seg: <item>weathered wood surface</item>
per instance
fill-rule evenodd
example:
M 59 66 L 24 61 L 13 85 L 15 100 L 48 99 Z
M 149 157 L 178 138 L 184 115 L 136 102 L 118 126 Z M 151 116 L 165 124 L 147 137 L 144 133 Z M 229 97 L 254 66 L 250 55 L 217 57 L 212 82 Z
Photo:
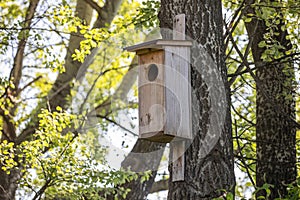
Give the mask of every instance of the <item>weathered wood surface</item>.
M 166 87 L 165 91 L 166 111 L 167 114 L 166 119 L 166 126 L 165 128 L 166 134 L 173 135 L 177 137 L 187 138 L 191 139 L 191 105 L 190 74 L 189 61 L 190 51 L 189 47 L 166 47 L 165 52 L 165 83 Z
M 190 48 L 167 47 L 166 52 L 166 63 L 170 64 L 170 66 L 166 66 L 166 75 L 168 72 L 167 70 L 171 70 L 173 74 L 172 76 L 166 76 L 166 85 L 171 88 L 166 89 L 166 96 L 167 114 L 168 112 L 166 127 L 167 125 L 167 131 L 174 131 L 178 137 L 179 136 L 191 137 L 191 110 L 190 106 L 191 96 L 191 90 L 189 89 L 190 77 L 189 63 L 190 55 Z M 170 161 L 173 162 L 172 169 L 172 181 L 184 181 L 185 161 L 185 141 L 183 140 L 181 141 L 173 141 L 171 144 L 171 152 Z M 174 17 L 173 28 L 173 40 L 185 40 L 185 14 L 179 14 Z M 171 117 L 172 110 L 176 111 L 175 112 L 175 116 Z M 172 93 L 169 93 L 169 90 L 175 94 L 175 99 Z
M 165 48 L 167 46 L 183 46 L 181 47 L 188 46 L 192 46 L 192 41 L 184 40 L 170 40 L 156 39 L 158 40 L 154 40 L 142 43 L 127 47 L 124 49 L 130 52 L 136 52 L 138 55 L 148 53 L 152 51 L 161 50 Z M 178 35 L 180 35 L 179 33 Z
M 163 132 L 165 119 L 165 113 L 164 109 L 165 105 L 164 80 L 164 69 L 163 65 L 164 59 L 164 51 L 157 51 L 149 54 L 146 54 L 139 56 L 139 64 L 140 62 L 139 71 L 139 134 L 141 138 L 150 137 Z M 158 71 L 157 77 L 152 81 L 148 81 L 149 66 L 152 64 L 156 64 Z

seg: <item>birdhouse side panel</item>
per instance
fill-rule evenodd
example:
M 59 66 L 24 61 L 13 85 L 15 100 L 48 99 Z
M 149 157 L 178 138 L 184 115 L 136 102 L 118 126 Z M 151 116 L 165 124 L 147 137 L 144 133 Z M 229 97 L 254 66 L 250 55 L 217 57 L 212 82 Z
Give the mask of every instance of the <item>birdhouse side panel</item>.
M 190 47 L 177 47 L 169 46 L 165 48 L 165 74 L 166 88 L 165 92 L 166 104 L 166 121 L 165 130 L 167 134 L 175 136 L 181 138 L 185 138 L 192 139 L 191 124 L 191 96 L 190 73 Z
M 150 52 L 145 54 L 139 55 L 139 93 L 138 95 L 139 99 L 139 130 L 140 138 L 152 138 L 163 134 L 164 127 L 165 123 L 165 103 L 164 80 L 164 69 L 163 65 L 164 61 L 164 51 L 158 51 Z

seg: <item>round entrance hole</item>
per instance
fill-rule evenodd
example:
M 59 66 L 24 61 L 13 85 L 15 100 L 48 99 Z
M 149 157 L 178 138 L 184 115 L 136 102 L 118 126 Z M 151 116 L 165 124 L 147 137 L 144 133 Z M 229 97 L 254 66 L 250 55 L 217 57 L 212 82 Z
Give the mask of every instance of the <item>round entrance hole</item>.
M 158 68 L 156 64 L 150 64 L 148 67 L 148 79 L 149 81 L 153 81 L 157 78 L 158 74 Z

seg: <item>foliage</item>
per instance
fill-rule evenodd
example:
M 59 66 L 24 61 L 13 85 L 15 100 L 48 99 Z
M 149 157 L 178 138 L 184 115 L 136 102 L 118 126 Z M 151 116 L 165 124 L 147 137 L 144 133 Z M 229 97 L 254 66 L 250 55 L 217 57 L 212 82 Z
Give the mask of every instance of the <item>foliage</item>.
M 24 188 L 26 196 L 34 196 L 34 199 L 42 197 L 45 193 L 46 197 L 51 199 L 57 196 L 62 197 L 67 197 L 73 199 L 79 199 L 84 196 L 89 199 L 98 199 L 102 196 L 104 200 L 106 195 L 113 194 L 124 197 L 129 190 L 121 187 L 117 188 L 115 186 L 137 178 L 139 175 L 132 172 L 107 168 L 104 164 L 104 160 L 95 162 L 90 146 L 83 141 L 87 139 L 82 135 L 77 132 L 76 121 L 81 121 L 76 116 L 65 112 L 58 108 L 58 112 L 50 112 L 44 109 L 39 116 L 39 127 L 33 136 L 32 140 L 22 142 L 20 146 L 15 146 L 13 142 L 9 142 L 5 139 L 1 144 L 1 157 L 2 169 L 9 174 L 13 170 L 22 170 L 22 177 L 19 181 L 20 187 Z M 75 130 L 71 132 L 61 133 L 71 128 Z M 103 149 L 102 154 L 106 153 Z
M 1 18 L 0 23 L 0 58 L 1 62 L 0 93 L 0 134 L 1 138 L 0 149 L 0 163 L 1 171 L 11 176 L 17 176 L 18 193 L 22 198 L 33 199 L 52 199 L 56 197 L 65 197 L 69 199 L 106 199 L 107 195 L 124 198 L 130 189 L 119 186 L 132 180 L 146 181 L 150 177 L 150 172 L 136 173 L 123 169 L 115 169 L 109 166 L 105 159 L 107 149 L 99 144 L 99 137 L 109 131 L 110 124 L 114 122 L 119 110 L 112 110 L 112 106 L 102 110 L 104 115 L 91 116 L 97 108 L 112 98 L 113 94 L 119 87 L 124 75 L 129 70 L 133 55 L 123 51 L 124 47 L 141 41 L 145 35 L 140 31 L 128 32 L 128 28 L 134 30 L 137 24 L 141 27 L 150 22 L 145 17 L 143 11 L 135 12 L 140 6 L 140 2 L 129 0 L 124 1 L 116 16 L 112 22 L 101 28 L 94 28 L 92 23 L 80 18 L 75 11 L 76 1 L 49 1 L 40 0 L 31 22 L 31 26 L 27 27 L 25 18 L 32 1 L 0 1 Z M 83 63 L 88 62 L 88 70 L 81 74 L 75 75 L 70 84 L 72 94 L 66 97 L 68 102 L 52 111 L 49 105 L 57 93 L 53 92 L 54 84 L 57 77 L 69 73 L 67 64 L 77 62 Z M 16 52 L 21 50 L 19 44 L 25 38 L 23 57 L 21 61 L 20 84 L 13 84 L 17 77 L 13 75 L 16 59 Z M 75 42 L 77 47 L 72 56 L 73 61 L 69 62 L 65 57 L 71 46 Z M 87 58 L 95 48 L 99 52 L 90 62 Z M 22 137 L 27 131 L 31 131 L 33 126 L 34 132 L 27 137 Z M 99 1 L 99 8 L 103 8 L 105 2 Z M 15 131 L 9 133 L 7 125 Z M 96 122 L 91 122 L 92 117 L 96 117 Z M 128 109 L 128 105 L 124 105 L 121 109 Z M 150 25 L 145 25 L 148 31 Z M 65 88 L 58 88 L 59 92 Z M 98 17 L 94 14 L 93 19 Z M 5 179 L 1 177 L 0 182 Z
M 160 6 L 160 1 L 156 0 L 149 0 L 142 2 L 143 6 L 139 9 L 139 11 L 138 15 L 134 18 L 133 23 L 134 23 L 136 28 L 150 28 L 158 26 L 158 17 L 157 19 L 158 14 L 158 10 Z

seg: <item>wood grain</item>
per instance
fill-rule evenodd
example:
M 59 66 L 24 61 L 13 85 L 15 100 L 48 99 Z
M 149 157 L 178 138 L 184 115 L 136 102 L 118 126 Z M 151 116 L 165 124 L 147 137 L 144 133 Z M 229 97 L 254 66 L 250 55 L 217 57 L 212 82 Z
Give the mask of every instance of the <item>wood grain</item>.
M 165 106 L 164 77 L 164 69 L 163 65 L 164 59 L 164 51 L 156 51 L 147 54 L 139 55 L 139 62 L 140 63 L 139 70 L 139 129 L 140 137 L 143 138 L 152 137 L 156 135 L 160 135 L 163 133 L 165 118 Z M 149 66 L 154 63 L 158 68 L 158 74 L 155 80 L 149 82 L 148 78 Z

